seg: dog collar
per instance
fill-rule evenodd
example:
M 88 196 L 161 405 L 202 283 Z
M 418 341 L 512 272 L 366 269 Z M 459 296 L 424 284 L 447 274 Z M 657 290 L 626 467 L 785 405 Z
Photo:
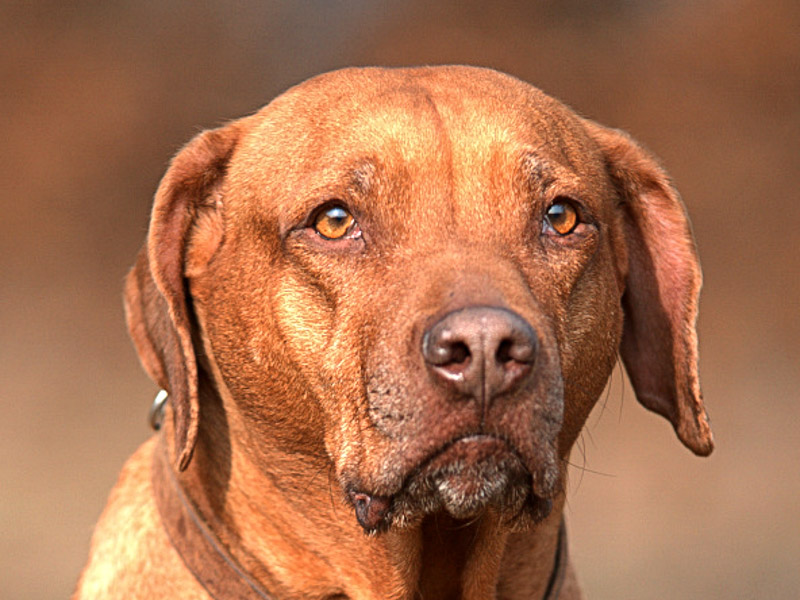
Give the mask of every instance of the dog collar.
M 211 597 L 216 600 L 277 600 L 257 583 L 225 548 L 221 541 L 212 531 L 192 501 L 186 494 L 176 476 L 169 459 L 165 437 L 162 432 L 153 456 L 152 483 L 155 502 L 168 538 L 186 566 Z M 562 519 L 559 531 L 554 565 L 542 600 L 555 600 L 559 597 L 565 575 L 567 562 L 567 544 L 565 524 Z
M 566 574 L 567 561 L 567 539 L 565 522 L 562 516 L 562 518 L 559 529 L 555 559 L 547 587 L 541 600 L 556 600 L 559 598 L 564 579 Z
M 153 455 L 152 482 L 154 497 L 164 528 L 171 543 L 189 570 L 214 600 L 275 600 L 244 569 L 226 550 L 218 537 L 214 534 L 180 484 L 170 463 L 165 436 L 162 434 Z

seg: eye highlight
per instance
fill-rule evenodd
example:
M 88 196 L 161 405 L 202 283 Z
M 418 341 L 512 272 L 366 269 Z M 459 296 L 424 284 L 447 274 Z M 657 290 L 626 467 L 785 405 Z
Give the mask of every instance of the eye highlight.
M 572 203 L 566 200 L 560 199 L 554 202 L 547 210 L 545 218 L 547 228 L 551 229 L 556 233 L 562 236 L 565 236 L 573 232 L 580 223 L 577 210 Z
M 322 209 L 313 219 L 313 230 L 322 237 L 329 240 L 335 240 L 342 239 L 346 237 L 359 237 L 360 231 L 356 222 L 353 216 L 347 209 L 340 205 L 335 205 Z

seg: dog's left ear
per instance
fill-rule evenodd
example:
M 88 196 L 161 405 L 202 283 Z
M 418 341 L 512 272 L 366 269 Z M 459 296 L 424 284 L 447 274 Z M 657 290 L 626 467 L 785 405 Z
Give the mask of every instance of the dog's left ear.
M 179 470 L 184 470 L 189 464 L 198 434 L 199 412 L 197 359 L 192 338 L 191 308 L 185 280 L 187 253 L 193 226 L 205 215 L 218 209 L 220 187 L 239 136 L 239 127 L 236 122 L 222 128 L 203 132 L 197 136 L 175 156 L 156 193 L 151 218 L 148 239 L 126 281 L 125 304 L 128 327 L 143 366 L 153 380 L 168 392 L 172 407 L 175 450 Z
M 646 407 L 670 420 L 680 440 L 696 454 L 706 456 L 713 450 L 713 438 L 701 394 L 698 372 L 698 346 L 696 323 L 702 278 L 694 241 L 684 207 L 668 176 L 653 158 L 624 133 L 586 121 L 588 131 L 601 150 L 622 211 L 627 262 L 621 269 L 627 274 L 622 302 L 625 316 L 620 353 L 638 400 Z

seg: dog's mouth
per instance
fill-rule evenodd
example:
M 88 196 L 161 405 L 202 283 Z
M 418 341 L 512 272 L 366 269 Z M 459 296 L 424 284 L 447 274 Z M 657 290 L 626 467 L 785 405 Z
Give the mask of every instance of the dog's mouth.
M 425 515 L 444 511 L 457 520 L 476 518 L 490 506 L 500 511 L 511 521 L 529 519 L 538 522 L 548 515 L 552 507 L 552 501 L 535 493 L 534 477 L 513 445 L 507 440 L 494 435 L 470 434 L 461 436 L 447 442 L 430 454 L 407 474 L 399 491 L 389 496 L 371 494 L 363 491 L 351 490 L 349 496 L 360 524 L 368 533 L 380 532 L 394 525 L 404 526 L 416 522 Z

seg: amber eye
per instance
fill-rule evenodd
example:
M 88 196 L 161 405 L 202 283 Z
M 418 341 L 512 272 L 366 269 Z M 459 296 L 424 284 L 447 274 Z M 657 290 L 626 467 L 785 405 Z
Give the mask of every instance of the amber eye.
M 324 238 L 333 240 L 340 239 L 348 235 L 356 224 L 353 216 L 344 208 L 340 206 L 332 206 L 321 211 L 314 219 L 313 226 L 314 230 Z
M 555 201 L 546 212 L 546 219 L 549 226 L 557 233 L 561 235 L 567 235 L 575 230 L 579 222 L 578 215 L 576 209 L 571 203 L 564 201 Z

